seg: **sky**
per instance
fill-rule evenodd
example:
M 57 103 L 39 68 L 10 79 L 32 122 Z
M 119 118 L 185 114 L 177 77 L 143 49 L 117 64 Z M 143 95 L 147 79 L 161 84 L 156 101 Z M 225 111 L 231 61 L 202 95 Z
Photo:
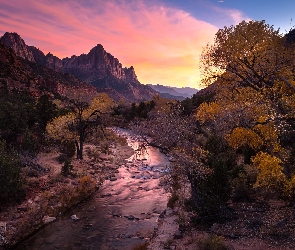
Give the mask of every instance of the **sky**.
M 8 0 L 0 0 L 0 37 L 6 32 L 16 32 L 24 39 L 27 45 L 32 45 L 42 50 L 45 54 L 49 52 L 61 58 L 88 53 L 96 44 L 102 44 L 106 51 L 117 57 L 124 67 L 133 66 L 140 82 L 144 84 L 160 84 L 168 86 L 201 88 L 200 83 L 199 58 L 203 48 L 214 41 L 214 36 L 217 31 L 225 26 L 235 25 L 244 20 L 265 20 L 267 24 L 273 25 L 276 29 L 280 28 L 281 33 L 287 33 L 295 24 L 295 0 L 272 1 L 266 0 Z

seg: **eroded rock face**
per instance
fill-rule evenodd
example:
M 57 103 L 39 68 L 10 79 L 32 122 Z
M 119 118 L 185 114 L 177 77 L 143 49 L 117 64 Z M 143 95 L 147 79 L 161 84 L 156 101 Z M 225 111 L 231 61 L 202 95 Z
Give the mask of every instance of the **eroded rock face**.
M 94 96 L 97 92 L 94 86 L 84 82 L 72 75 L 63 74 L 43 66 L 37 63 L 22 59 L 0 41 L 0 81 L 1 89 L 4 85 L 9 90 L 15 89 L 21 92 L 24 91 L 29 93 L 33 96 L 38 97 L 44 95 L 53 96 L 57 94 L 61 96 L 67 96 L 67 93 L 75 91 L 82 91 L 89 96 Z
M 135 71 L 132 65 L 130 68 L 126 68 L 126 67 L 123 69 L 125 74 L 125 79 L 129 81 L 138 81 L 137 77 L 135 73 Z
M 52 54 L 50 53 L 48 53 L 45 58 L 45 63 L 44 67 L 45 66 L 56 71 L 64 73 L 63 72 L 63 65 L 61 59 L 60 59 Z
M 31 51 L 34 58 L 34 61 L 39 64 L 44 65 L 45 65 L 46 61 L 46 58 L 43 52 L 37 48 L 33 46 L 28 46 L 30 51 Z
M 150 100 L 154 95 L 158 94 L 158 92 L 147 86 L 140 83 L 138 80 L 133 67 L 127 68 L 123 68 L 119 60 L 105 50 L 103 46 L 99 44 L 92 48 L 88 54 L 75 55 L 61 59 L 49 53 L 45 56 L 43 52 L 33 46 L 27 46 L 22 38 L 16 33 L 6 33 L 0 39 L 5 45 L 13 50 L 16 55 L 28 60 L 42 65 L 59 72 L 72 74 L 81 80 L 95 86 L 99 92 L 103 92 L 110 93 L 110 97 L 116 100 L 125 99 L 129 101 L 137 101 Z
M 22 38 L 16 33 L 10 33 L 6 32 L 0 39 L 4 44 L 5 45 L 13 50 L 16 54 L 17 55 L 27 60 L 34 62 L 34 57 L 31 51 Z
M 62 59 L 63 67 L 63 71 L 76 75 L 79 78 L 87 82 L 90 82 L 96 79 L 100 79 L 105 77 L 111 75 L 121 80 L 126 80 L 125 72 L 122 67 L 122 65 L 119 60 L 110 54 L 105 51 L 102 45 L 98 44 L 98 45 L 91 49 L 88 54 L 83 54 L 79 56 L 73 56 L 70 58 L 66 58 Z

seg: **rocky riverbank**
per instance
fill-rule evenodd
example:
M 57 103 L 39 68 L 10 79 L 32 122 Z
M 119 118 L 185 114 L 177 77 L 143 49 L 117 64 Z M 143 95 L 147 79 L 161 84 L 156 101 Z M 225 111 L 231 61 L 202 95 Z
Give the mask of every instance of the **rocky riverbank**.
M 76 205 L 61 216 L 53 223 L 44 227 L 20 244 L 16 249 L 102 249 L 106 250 L 123 249 L 135 249 L 139 245 L 146 245 L 152 237 L 161 213 L 165 210 L 167 203 L 167 195 L 160 181 L 166 174 L 169 169 L 169 161 L 158 149 L 144 145 L 136 135 L 129 131 L 117 129 L 114 132 L 122 137 L 127 138 L 127 142 L 134 150 L 135 154 L 122 164 L 113 160 L 103 159 L 101 164 L 110 164 L 103 169 L 111 169 L 113 164 L 120 167 L 115 170 L 115 174 L 109 174 L 97 192 L 89 199 Z M 116 159 L 122 152 L 122 147 L 118 150 L 111 147 L 112 154 Z M 98 155 L 93 153 L 91 149 L 87 149 L 93 155 Z M 51 216 L 45 218 L 50 221 Z M 91 173 L 96 174 L 97 170 Z M 90 165 L 96 164 L 89 162 Z
M 58 162 L 59 153 L 45 152 L 39 154 L 37 158 L 38 164 L 45 170 L 44 174 L 27 178 L 26 186 L 27 192 L 26 198 L 22 203 L 15 206 L 4 207 L 0 212 L 0 249 L 5 249 L 10 248 L 43 226 L 53 221 L 70 208 L 94 194 L 95 192 L 106 179 L 115 180 L 115 175 L 118 171 L 118 169 L 124 162 L 128 158 L 133 155 L 134 152 L 132 148 L 126 145 L 120 145 L 120 143 L 111 143 L 108 147 L 103 149 L 99 146 L 91 145 L 85 145 L 85 156 L 83 160 L 73 159 L 71 164 L 73 165 L 73 174 L 66 177 L 60 174 L 63 164 Z

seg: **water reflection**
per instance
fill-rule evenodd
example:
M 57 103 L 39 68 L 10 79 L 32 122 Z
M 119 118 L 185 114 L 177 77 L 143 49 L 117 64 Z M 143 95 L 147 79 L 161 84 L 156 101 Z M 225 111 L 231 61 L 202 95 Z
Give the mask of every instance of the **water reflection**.
M 167 195 L 159 184 L 159 179 L 167 170 L 169 166 L 169 162 L 165 156 L 160 153 L 158 149 L 146 146 L 142 147 L 142 142 L 138 140 L 135 135 L 125 130 L 120 129 L 116 129 L 116 133 L 128 138 L 128 144 L 136 150 L 139 149 L 136 154 L 129 158 L 127 164 L 119 168 L 119 172 L 116 176 L 117 180 L 113 181 L 108 180 L 104 182 L 101 188 L 93 198 L 84 203 L 80 204 L 55 222 L 46 226 L 17 248 L 18 249 L 44 249 L 48 250 L 53 249 L 96 249 L 107 250 L 124 249 L 128 250 L 137 245 L 143 243 L 152 235 L 156 226 L 159 215 L 166 207 L 167 199 Z M 80 220 L 73 220 L 70 218 L 74 213 Z

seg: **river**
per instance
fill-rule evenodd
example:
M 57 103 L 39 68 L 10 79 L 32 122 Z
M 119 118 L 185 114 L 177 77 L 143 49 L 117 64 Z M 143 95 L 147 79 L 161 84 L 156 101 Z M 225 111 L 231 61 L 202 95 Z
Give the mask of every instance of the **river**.
M 37 232 L 17 247 L 17 249 L 30 250 L 72 249 L 115 250 L 130 250 L 137 246 L 142 244 L 152 236 L 160 214 L 166 208 L 167 202 L 167 194 L 159 184 L 159 180 L 169 168 L 169 161 L 159 150 L 152 147 L 143 147 L 141 151 L 135 151 L 135 154 L 127 160 L 127 163 L 119 167 L 119 171 L 116 175 L 116 180 L 106 180 L 102 185 L 98 192 L 90 199 L 78 205 L 59 218 L 54 222 L 44 227 Z M 142 143 L 131 133 L 126 130 L 115 128 L 116 133 L 127 138 L 128 145 L 135 150 L 139 148 Z M 75 215 L 80 219 L 76 220 L 71 219 L 71 215 Z

